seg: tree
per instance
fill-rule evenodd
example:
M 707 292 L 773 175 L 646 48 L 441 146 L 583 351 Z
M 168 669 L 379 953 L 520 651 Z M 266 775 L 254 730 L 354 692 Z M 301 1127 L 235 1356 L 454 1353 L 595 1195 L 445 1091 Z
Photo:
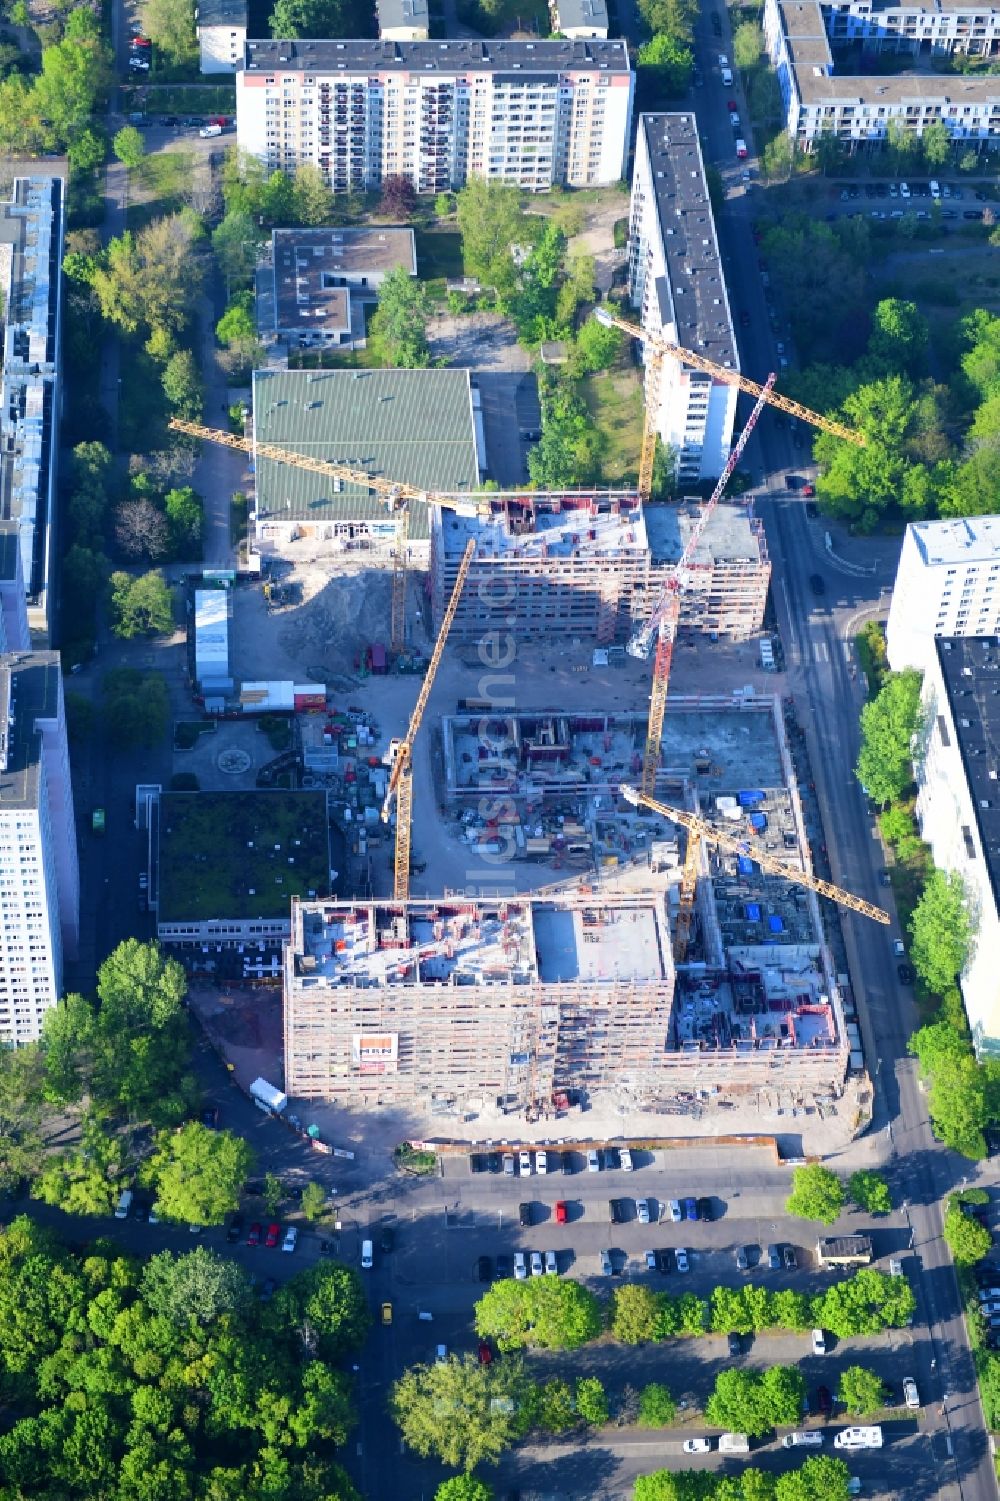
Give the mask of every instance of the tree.
M 37 1046 L 29 1044 L 16 1049 L 7 1048 L 0 1052 L 0 1193 L 12 1190 L 37 1173 L 42 1159 L 42 1141 L 40 1127 L 42 1101 L 45 1096 L 45 1080 L 42 1054 Z
M 324 173 L 312 163 L 304 163 L 296 169 L 292 183 L 292 212 L 290 217 L 303 226 L 316 227 L 329 224 L 336 219 L 335 198 Z
M 82 1122 L 80 1147 L 47 1160 L 32 1189 L 33 1196 L 70 1214 L 91 1215 L 108 1215 L 120 1195 L 126 1162 L 125 1144 L 120 1137 L 107 1134 L 93 1116 L 86 1116 Z
M 786 1212 L 801 1218 L 821 1221 L 825 1224 L 832 1224 L 842 1212 L 844 1203 L 844 1190 L 842 1182 L 833 1172 L 818 1163 L 794 1169 L 792 1192 L 786 1203 Z
M 247 212 L 230 210 L 212 233 L 212 247 L 221 270 L 227 281 L 227 296 L 232 282 L 241 285 L 252 280 L 263 237 L 258 221 Z
M 179 1256 L 167 1251 L 156 1254 L 146 1264 L 142 1278 L 142 1295 L 149 1308 L 175 1326 L 183 1328 L 191 1321 L 208 1326 L 227 1313 L 241 1315 L 250 1311 L 251 1288 L 246 1274 L 238 1264 L 199 1246 L 192 1252 Z
M 135 578 L 124 572 L 113 572 L 110 579 L 112 613 L 115 617 L 114 632 L 126 640 L 142 634 L 169 634 L 173 629 L 173 598 L 172 593 L 162 574 L 154 571 Z
M 167 400 L 178 415 L 190 421 L 200 420 L 203 412 L 204 389 L 197 363 L 191 349 L 178 349 L 168 360 L 162 374 L 162 387 Z
M 920 376 L 926 367 L 929 338 L 929 324 L 914 302 L 895 298 L 880 300 L 874 311 L 865 364 L 874 366 L 872 373 L 876 378 L 885 377 L 902 370 L 912 377 Z
M 324 1262 L 296 1275 L 280 1292 L 276 1300 L 279 1310 L 297 1331 L 304 1346 L 315 1342 L 322 1358 L 329 1360 L 339 1359 L 363 1343 L 370 1324 L 370 1317 L 364 1289 L 357 1271 L 335 1262 Z
M 941 1021 L 920 1029 L 910 1037 L 907 1049 L 918 1058 L 922 1072 L 928 1082 L 928 1107 L 935 1132 L 945 1144 L 972 1159 L 986 1156 L 985 1127 L 993 1117 L 988 1105 L 985 1071 L 977 1064 L 968 1039 L 947 1022 Z
M 253 294 L 249 292 L 238 293 L 216 325 L 216 335 L 220 343 L 227 346 L 241 340 L 256 339 L 257 332 L 255 319 L 253 313 Z
M 276 38 L 333 37 L 347 35 L 348 20 L 341 0 L 277 0 L 270 18 L 271 35 Z
M 93 288 L 103 316 L 125 332 L 161 328 L 177 333 L 186 326 L 200 290 L 203 268 L 197 245 L 198 225 L 191 215 L 182 213 L 161 218 L 134 234 L 129 231 L 110 241 L 104 254 L 67 267 L 67 273 L 87 280 Z
M 884 1176 L 877 1172 L 869 1170 L 859 1170 L 852 1174 L 848 1182 L 847 1190 L 850 1197 L 859 1208 L 873 1214 L 889 1214 L 892 1209 L 892 1202 L 889 1186 Z
M 886 1398 L 882 1380 L 875 1372 L 867 1368 L 857 1365 L 846 1368 L 841 1374 L 838 1389 L 838 1398 L 844 1405 L 849 1415 L 853 1417 L 867 1417 L 880 1410 Z
M 265 1175 L 262 1195 L 266 1212 L 273 1217 L 277 1212 L 278 1208 L 284 1197 L 284 1189 L 280 1177 L 269 1170 Z
M 953 986 L 964 969 L 969 950 L 971 923 L 964 881 L 959 874 L 935 868 L 931 873 L 910 919 L 911 957 L 916 971 L 931 992 L 940 995 Z
M 201 557 L 204 523 L 204 509 L 202 500 L 190 486 L 170 489 L 164 498 L 164 504 L 174 557 L 195 560 Z
M 576 1385 L 576 1409 L 581 1420 L 593 1427 L 600 1427 L 608 1423 L 610 1414 L 608 1401 L 604 1386 L 597 1377 L 578 1378 Z
M 833 1332 L 839 1339 L 861 1334 L 872 1334 L 891 1327 L 904 1327 L 912 1317 L 916 1306 L 912 1289 L 906 1277 L 889 1275 L 872 1268 L 863 1268 L 852 1277 L 832 1284 L 813 1300 L 813 1324 Z
M 393 1384 L 389 1407 L 406 1445 L 424 1457 L 433 1455 L 446 1464 L 470 1471 L 483 1461 L 495 1463 L 520 1434 L 518 1408 L 524 1400 L 528 1383 L 519 1360 L 507 1360 L 483 1366 L 471 1354 L 432 1364 L 412 1366 Z
M 119 129 L 113 140 L 113 149 L 118 159 L 126 168 L 131 170 L 139 166 L 145 155 L 145 140 L 136 126 L 128 125 Z
M 914 738 L 920 731 L 922 720 L 920 704 L 921 674 L 912 668 L 901 672 L 888 674 L 877 696 L 863 707 L 860 718 L 862 741 L 855 774 L 875 802 L 883 804 L 898 799 L 913 779 L 912 763 Z
M 644 1386 L 641 1391 L 639 1401 L 639 1426 L 648 1428 L 657 1427 L 669 1427 L 676 1417 L 676 1404 L 666 1387 L 660 1383 L 653 1382 Z
M 195 26 L 195 9 L 194 0 L 149 0 L 143 11 L 143 21 L 147 34 L 162 54 L 165 61 L 175 67 L 189 66 L 197 62 L 198 48 Z
M 670 96 L 678 96 L 684 93 L 690 84 L 693 67 L 693 52 L 688 44 L 671 35 L 659 33 L 639 48 L 636 60 L 639 67 L 648 71 L 654 76 L 658 91 Z
M 116 545 L 123 555 L 133 561 L 146 557 L 155 562 L 163 561 L 170 555 L 171 547 L 170 531 L 167 518 L 148 498 L 135 501 L 126 501 L 117 506 L 114 513 L 114 532 Z
M 619 329 L 602 325 L 592 318 L 584 323 L 577 336 L 573 359 L 574 371 L 586 374 L 608 369 L 619 358 L 623 345 L 623 335 Z
M 133 669 L 117 669 L 104 678 L 104 725 L 110 739 L 118 746 L 152 748 L 162 743 L 169 723 L 170 707 L 166 684 L 160 673 L 145 674 Z
M 845 1462 L 833 1456 L 823 1455 L 814 1455 L 809 1457 L 797 1471 L 790 1471 L 777 1477 L 774 1489 L 775 1501 L 849 1501 L 849 1470 Z
M 555 309 L 555 322 L 566 329 L 572 327 L 577 311 L 581 304 L 593 302 L 595 295 L 595 264 L 593 256 L 574 252 L 566 259 L 563 279 L 557 293 Z
M 311 1181 L 304 1187 L 301 1198 L 301 1208 L 307 1219 L 311 1222 L 315 1222 L 322 1218 L 327 1206 L 327 1193 L 321 1184 Z
M 478 278 L 482 285 L 495 288 L 498 293 L 510 291 L 515 284 L 516 272 L 511 253 L 512 245 L 529 243 L 532 236 L 522 213 L 519 190 L 515 187 L 474 175 L 457 195 L 457 220 L 462 239 L 463 262 L 466 274 Z
M 905 482 L 908 466 L 907 446 L 917 424 L 918 406 L 911 383 L 901 374 L 861 385 L 843 401 L 844 419 L 865 437 L 864 449 L 822 432 L 814 439 L 814 455 L 823 467 L 817 481 L 817 491 L 833 512 L 856 522 L 864 531 L 874 528 L 884 511 L 895 505 Z
M 395 267 L 384 279 L 378 291 L 378 306 L 369 323 L 369 341 L 383 363 L 398 368 L 424 368 L 430 364 L 430 356 L 426 335 L 426 325 L 429 309 L 426 289 L 401 267 Z
M 227 1131 L 214 1131 L 197 1122 L 190 1122 L 174 1133 L 160 1132 L 153 1152 L 141 1171 L 142 1180 L 155 1191 L 160 1217 L 201 1225 L 217 1225 L 238 1208 L 241 1190 L 252 1166 L 253 1152 L 244 1140 Z
M 594 1295 L 579 1283 L 544 1277 L 521 1282 L 508 1279 L 493 1285 L 475 1305 L 475 1327 L 480 1337 L 493 1337 L 502 1352 L 529 1346 L 553 1349 L 574 1349 L 596 1337 L 602 1326 L 600 1307 Z
M 100 113 L 99 105 L 107 91 L 111 79 L 110 60 L 107 48 L 101 40 L 99 19 L 86 8 L 75 8 L 69 18 L 63 39 L 55 45 L 43 49 L 40 74 L 35 79 L 26 105 L 29 117 L 36 117 L 41 123 L 43 139 L 48 148 L 68 143 Z
M 942 168 L 948 160 L 951 152 L 951 137 L 946 125 L 940 121 L 934 121 L 924 127 L 921 137 L 921 147 L 926 165 L 930 169 Z
M 461 1475 L 442 1482 L 435 1492 L 434 1501 L 493 1501 L 494 1492 L 485 1482 L 470 1475 Z
M 759 25 L 752 21 L 743 21 L 735 28 L 732 39 L 734 63 L 741 72 L 750 72 L 756 67 L 764 50 L 764 39 Z
M 890 118 L 887 124 L 886 135 L 886 147 L 890 160 L 897 175 L 906 170 L 913 162 L 920 149 L 920 144 L 916 135 L 903 121 L 896 118 Z
M 88 127 L 78 133 L 70 143 L 67 152 L 67 159 L 73 172 L 82 174 L 95 172 L 104 164 L 107 153 L 107 142 L 103 133 L 98 129 Z
M 955 1264 L 959 1266 L 970 1266 L 983 1259 L 990 1251 L 992 1244 L 990 1231 L 962 1209 L 960 1201 L 954 1195 L 949 1202 L 944 1219 L 944 1238 L 951 1252 Z
M 765 1377 L 784 1368 L 772 1367 L 765 1373 L 737 1370 L 724 1370 L 717 1375 L 714 1389 L 705 1406 L 705 1416 L 708 1423 L 732 1431 L 745 1433 L 753 1437 L 760 1437 L 779 1421 L 796 1421 L 801 1412 L 801 1399 L 797 1413 L 790 1419 L 780 1419 L 774 1416 L 772 1397 L 765 1385 Z M 800 1373 L 792 1371 L 792 1375 L 802 1380 Z
M 537 1400 L 536 1425 L 551 1433 L 561 1432 L 576 1425 L 577 1415 L 573 1392 L 568 1382 L 559 1377 L 551 1377 L 537 1391 Z
M 650 1288 L 638 1283 L 626 1283 L 614 1288 L 610 1320 L 610 1330 L 615 1339 L 628 1344 L 636 1344 L 653 1339 L 659 1308 L 658 1295 Z
M 416 202 L 416 194 L 410 178 L 397 174 L 389 174 L 382 179 L 379 209 L 381 215 L 406 221 L 411 219 Z

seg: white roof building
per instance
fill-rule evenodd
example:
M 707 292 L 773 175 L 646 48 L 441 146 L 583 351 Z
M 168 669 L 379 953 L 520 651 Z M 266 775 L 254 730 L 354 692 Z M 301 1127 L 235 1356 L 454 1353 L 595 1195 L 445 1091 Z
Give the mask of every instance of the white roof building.
M 902 546 L 887 627 L 888 660 L 894 671 L 912 667 L 926 669 L 937 637 L 1000 635 L 1000 516 L 979 516 L 953 520 L 912 523 L 907 527 Z

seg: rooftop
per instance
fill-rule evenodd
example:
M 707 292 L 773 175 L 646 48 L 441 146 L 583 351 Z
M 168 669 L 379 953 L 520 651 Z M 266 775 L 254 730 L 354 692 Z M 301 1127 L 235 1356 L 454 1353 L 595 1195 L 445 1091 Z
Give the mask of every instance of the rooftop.
M 1000 908 L 1000 767 L 1000 644 L 995 637 L 962 637 L 938 638 L 935 643 L 943 682 L 947 694 L 957 742 L 976 815 L 979 840 L 996 904 Z
M 716 232 L 695 116 L 688 113 L 641 114 L 639 128 L 644 135 L 656 204 L 668 284 L 658 287 L 661 303 L 661 322 L 675 325 L 677 342 L 731 368 L 740 368 L 721 265 Z
M 416 276 L 415 238 L 410 227 L 275 229 L 272 234 L 275 331 L 298 330 L 309 332 L 341 332 L 350 329 L 349 293 L 345 280 L 382 276 L 399 266 Z
M 469 371 L 465 370 L 347 370 L 307 372 L 257 371 L 253 378 L 254 437 L 297 453 L 343 463 L 388 480 L 407 482 L 423 489 L 445 493 L 470 492 L 478 486 L 479 476 Z M 258 517 L 269 513 L 292 519 L 388 520 L 386 500 L 374 492 L 315 473 L 262 459 L 257 462 Z M 419 502 L 410 509 L 410 536 L 414 541 L 428 538 L 427 506 Z
M 721 561 L 760 561 L 762 548 L 760 537 L 754 528 L 749 507 L 733 502 L 722 502 L 715 509 L 690 560 L 694 566 L 708 566 Z M 680 505 L 656 504 L 647 505 L 644 514 L 652 561 L 656 564 L 670 564 L 678 560 L 703 510 L 703 502 L 685 499 Z
M 159 923 L 268 919 L 288 915 L 292 897 L 324 896 L 330 887 L 330 857 L 325 794 L 317 791 L 163 792 L 159 824 Z
M 557 0 L 557 9 L 560 28 L 565 31 L 590 26 L 608 31 L 609 21 L 606 0 Z
M 970 517 L 957 520 L 929 521 L 909 524 L 908 529 L 925 565 L 931 566 L 982 561 L 994 561 L 1000 557 L 1000 515 Z
M 227 25 L 245 28 L 247 24 L 248 0 L 196 0 L 195 10 L 196 26 L 201 27 L 220 25 Z
M 429 25 L 428 0 L 377 0 L 378 23 L 381 31 L 393 28 L 410 27 L 418 27 L 426 30 Z
M 37 807 L 42 738 L 36 726 L 38 720 L 55 719 L 59 709 L 59 653 L 52 651 L 40 651 L 0 657 L 0 808 L 2 812 Z
M 495 508 L 507 501 L 506 511 L 490 520 L 462 516 L 443 510 L 440 517 L 445 555 L 460 556 L 470 538 L 477 538 L 477 559 L 516 558 L 582 558 L 643 551 L 647 542 L 641 505 L 633 494 L 589 496 L 575 492 L 541 492 L 520 494 L 504 492 L 490 494 L 488 499 Z
M 451 75 L 487 71 L 510 74 L 512 82 L 520 73 L 557 74 L 561 72 L 600 71 L 629 75 L 630 69 L 626 44 L 623 40 L 586 39 L 527 41 L 495 40 L 465 40 L 404 42 L 363 40 L 258 40 L 245 42 L 244 70 L 245 74 L 305 72 L 333 73 L 339 71 L 377 75 L 389 71 Z

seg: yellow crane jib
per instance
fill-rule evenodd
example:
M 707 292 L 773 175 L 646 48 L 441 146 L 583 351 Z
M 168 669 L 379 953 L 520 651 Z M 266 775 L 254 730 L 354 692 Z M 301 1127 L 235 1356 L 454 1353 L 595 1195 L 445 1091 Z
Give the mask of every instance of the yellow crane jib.
M 636 807 L 644 806 L 720 847 L 753 860 L 764 870 L 811 889 L 845 907 L 884 925 L 890 925 L 890 915 L 877 906 L 809 873 L 798 870 L 775 858 L 747 838 L 727 835 L 701 818 L 685 810 L 664 804 L 632 786 L 622 785 L 620 791 L 625 800 Z

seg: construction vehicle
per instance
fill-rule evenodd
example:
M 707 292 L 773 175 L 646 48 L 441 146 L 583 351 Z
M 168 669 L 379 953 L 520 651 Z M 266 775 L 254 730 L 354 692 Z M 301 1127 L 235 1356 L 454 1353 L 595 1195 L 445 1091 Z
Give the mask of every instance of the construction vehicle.
M 392 799 L 396 799 L 395 861 L 394 868 L 394 898 L 396 902 L 408 901 L 411 852 L 412 784 L 412 747 L 421 723 L 475 550 L 475 541 L 470 539 L 466 546 L 427 669 L 410 720 L 405 737 L 391 746 L 391 771 L 381 814 L 383 823 L 389 822 Z
M 256 460 L 264 459 L 332 477 L 377 493 L 385 499 L 389 510 L 396 520 L 393 557 L 390 648 L 394 658 L 402 651 L 405 639 L 405 612 L 410 503 L 417 501 L 451 510 L 461 515 L 477 518 L 488 518 L 491 513 L 490 502 L 486 496 L 476 499 L 425 491 L 404 482 L 397 482 L 340 464 L 301 454 L 278 445 L 257 441 L 253 438 L 208 427 L 179 418 L 172 418 L 168 425 L 170 429 L 191 437 L 252 455 Z
M 812 890 L 847 908 L 884 925 L 890 925 L 890 915 L 880 908 L 808 872 L 799 870 L 776 858 L 748 838 L 726 834 L 695 814 L 660 802 L 639 789 L 624 785 L 619 789 L 626 801 L 635 807 L 645 807 L 687 829 L 689 835 L 711 842 L 720 848 L 753 860 L 762 870 Z

